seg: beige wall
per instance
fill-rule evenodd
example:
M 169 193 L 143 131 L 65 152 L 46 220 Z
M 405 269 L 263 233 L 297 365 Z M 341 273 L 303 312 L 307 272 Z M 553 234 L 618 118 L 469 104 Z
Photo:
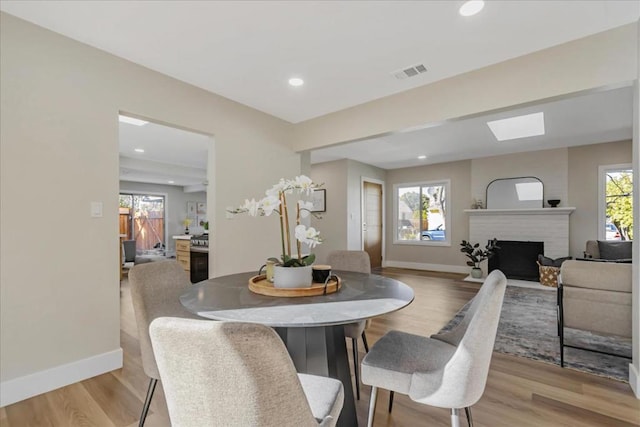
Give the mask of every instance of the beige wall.
M 323 187 L 326 191 L 326 212 L 321 214 L 322 219 L 312 218 L 311 225 L 321 232 L 323 243 L 313 249 L 319 263 L 325 263 L 327 254 L 333 250 L 346 249 L 348 245 L 347 228 L 348 186 L 344 184 L 348 182 L 348 160 L 344 159 L 312 165 L 310 176 L 315 183 L 324 183 Z
M 386 263 L 396 265 L 403 263 L 428 264 L 432 265 L 465 266 L 465 259 L 459 251 L 459 241 L 468 238 L 468 222 L 467 217 L 463 210 L 469 208 L 471 197 L 470 185 L 471 179 L 471 161 L 455 162 L 392 170 L 387 171 L 386 183 L 387 187 L 386 208 Z M 451 183 L 448 207 L 451 213 L 451 225 L 446 227 L 451 233 L 451 246 L 430 246 L 398 244 L 393 243 L 394 234 L 393 187 L 396 184 L 426 181 L 444 180 L 449 179 Z
M 573 206 L 577 208 L 570 218 L 570 255 L 576 257 L 582 257 L 586 241 L 597 239 L 598 233 L 598 169 L 599 165 L 631 163 L 632 157 L 632 141 L 623 141 L 602 144 L 598 144 L 568 148 L 568 181 L 569 185 L 568 206 Z
M 529 176 L 537 177 L 544 183 L 544 200 L 557 199 L 561 200 L 560 206 L 568 206 L 567 201 L 567 148 L 545 150 L 473 159 L 471 163 L 471 176 L 472 198 L 483 200 L 486 208 L 486 188 L 491 181 L 496 179 Z M 473 200 L 468 200 L 470 205 Z
M 632 81 L 637 78 L 637 66 L 638 24 L 634 23 L 457 76 L 297 124 L 295 128 L 294 148 L 298 150 L 312 149 L 331 144 L 348 141 L 456 118 L 595 88 Z
M 214 273 L 221 274 L 257 268 L 278 240 L 278 229 L 269 218 L 225 220 L 224 207 L 239 205 L 245 197 L 264 194 L 265 184 L 300 173 L 300 156 L 290 149 L 291 124 L 105 53 L 2 13 L 0 26 L 1 164 L 0 353 L 0 368 L 3 391 L 7 381 L 119 350 L 118 213 L 118 111 L 125 112 L 215 136 L 215 148 L 210 155 L 208 206 L 214 239 L 210 263 Z M 90 218 L 91 201 L 103 202 L 104 217 Z
M 362 250 L 362 178 L 368 178 L 374 182 L 379 181 L 384 182 L 386 177 L 386 170 L 352 160 L 348 160 L 348 177 L 347 186 L 348 190 L 347 229 L 347 249 L 352 250 Z M 383 193 L 383 200 L 386 195 Z M 384 255 L 384 247 L 383 249 L 383 257 Z
M 316 164 L 311 166 L 311 178 L 318 183 L 325 183 L 324 187 L 327 191 L 327 212 L 322 214 L 322 219 L 312 219 L 312 225 L 321 230 L 324 242 L 313 250 L 319 262 L 325 262 L 327 254 L 333 250 L 362 250 L 361 229 L 362 219 L 361 196 L 361 178 L 368 178 L 384 182 L 386 174 L 385 170 L 352 160 L 345 159 L 335 161 Z

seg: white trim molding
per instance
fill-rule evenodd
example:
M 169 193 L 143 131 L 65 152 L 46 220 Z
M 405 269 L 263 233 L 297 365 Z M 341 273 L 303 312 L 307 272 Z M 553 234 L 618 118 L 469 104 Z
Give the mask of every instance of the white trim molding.
M 469 274 L 470 268 L 467 266 L 423 263 L 409 262 L 388 260 L 383 263 L 383 267 L 391 267 L 431 271 L 444 272 L 465 274 Z
M 121 348 L 115 350 L 56 367 L 6 381 L 0 382 L 0 408 L 26 399 L 47 392 L 108 372 L 122 368 L 123 364 L 123 352 Z
M 631 362 L 629 365 L 629 383 L 637 399 L 640 399 L 640 374 L 637 370 L 635 365 Z

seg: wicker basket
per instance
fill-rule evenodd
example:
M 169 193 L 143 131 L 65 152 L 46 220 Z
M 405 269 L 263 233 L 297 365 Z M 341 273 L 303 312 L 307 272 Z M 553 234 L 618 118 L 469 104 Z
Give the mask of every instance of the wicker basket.
M 560 271 L 560 267 L 548 266 L 541 265 L 538 261 L 539 269 L 540 283 L 545 286 L 554 287 L 558 287 L 558 275 Z

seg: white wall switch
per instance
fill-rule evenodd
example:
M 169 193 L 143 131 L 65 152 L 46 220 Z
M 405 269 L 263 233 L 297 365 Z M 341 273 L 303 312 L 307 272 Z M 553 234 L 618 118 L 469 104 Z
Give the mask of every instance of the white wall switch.
M 91 202 L 91 217 L 97 218 L 98 217 L 103 217 L 103 203 L 101 202 Z

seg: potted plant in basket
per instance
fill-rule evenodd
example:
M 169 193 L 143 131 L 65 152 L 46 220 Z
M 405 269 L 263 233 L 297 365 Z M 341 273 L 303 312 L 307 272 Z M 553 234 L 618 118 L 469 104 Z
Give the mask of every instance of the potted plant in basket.
M 471 274 L 473 278 L 482 278 L 482 271 L 480 267 L 480 263 L 485 260 L 490 258 L 495 254 L 495 250 L 500 248 L 497 245 L 497 239 L 495 238 L 488 242 L 484 249 L 481 248 L 479 243 L 472 244 L 464 239 L 461 243 L 461 247 L 460 251 L 464 253 L 469 259 L 466 264 L 472 267 Z
M 311 214 L 319 218 L 317 214 L 311 211 L 313 205 L 310 201 L 299 200 L 296 204 L 296 225 L 294 229 L 294 234 L 296 241 L 296 253 L 292 255 L 287 196 L 297 192 L 300 196 L 304 195 L 308 196 L 321 185 L 316 184 L 308 177 L 302 175 L 290 180 L 282 179 L 265 192 L 265 197 L 257 201 L 253 199 L 246 199 L 243 205 L 235 209 L 227 209 L 231 214 L 247 213 L 251 216 L 269 216 L 274 212 L 278 213 L 280 226 L 281 254 L 280 258 L 269 258 L 268 260 L 275 263 L 274 272 L 274 287 L 306 287 L 311 286 L 312 280 L 311 266 L 315 260 L 314 253 L 302 257 L 301 244 L 307 244 L 311 249 L 322 242 L 319 231 L 312 227 L 306 227 L 300 220 L 307 217 Z

